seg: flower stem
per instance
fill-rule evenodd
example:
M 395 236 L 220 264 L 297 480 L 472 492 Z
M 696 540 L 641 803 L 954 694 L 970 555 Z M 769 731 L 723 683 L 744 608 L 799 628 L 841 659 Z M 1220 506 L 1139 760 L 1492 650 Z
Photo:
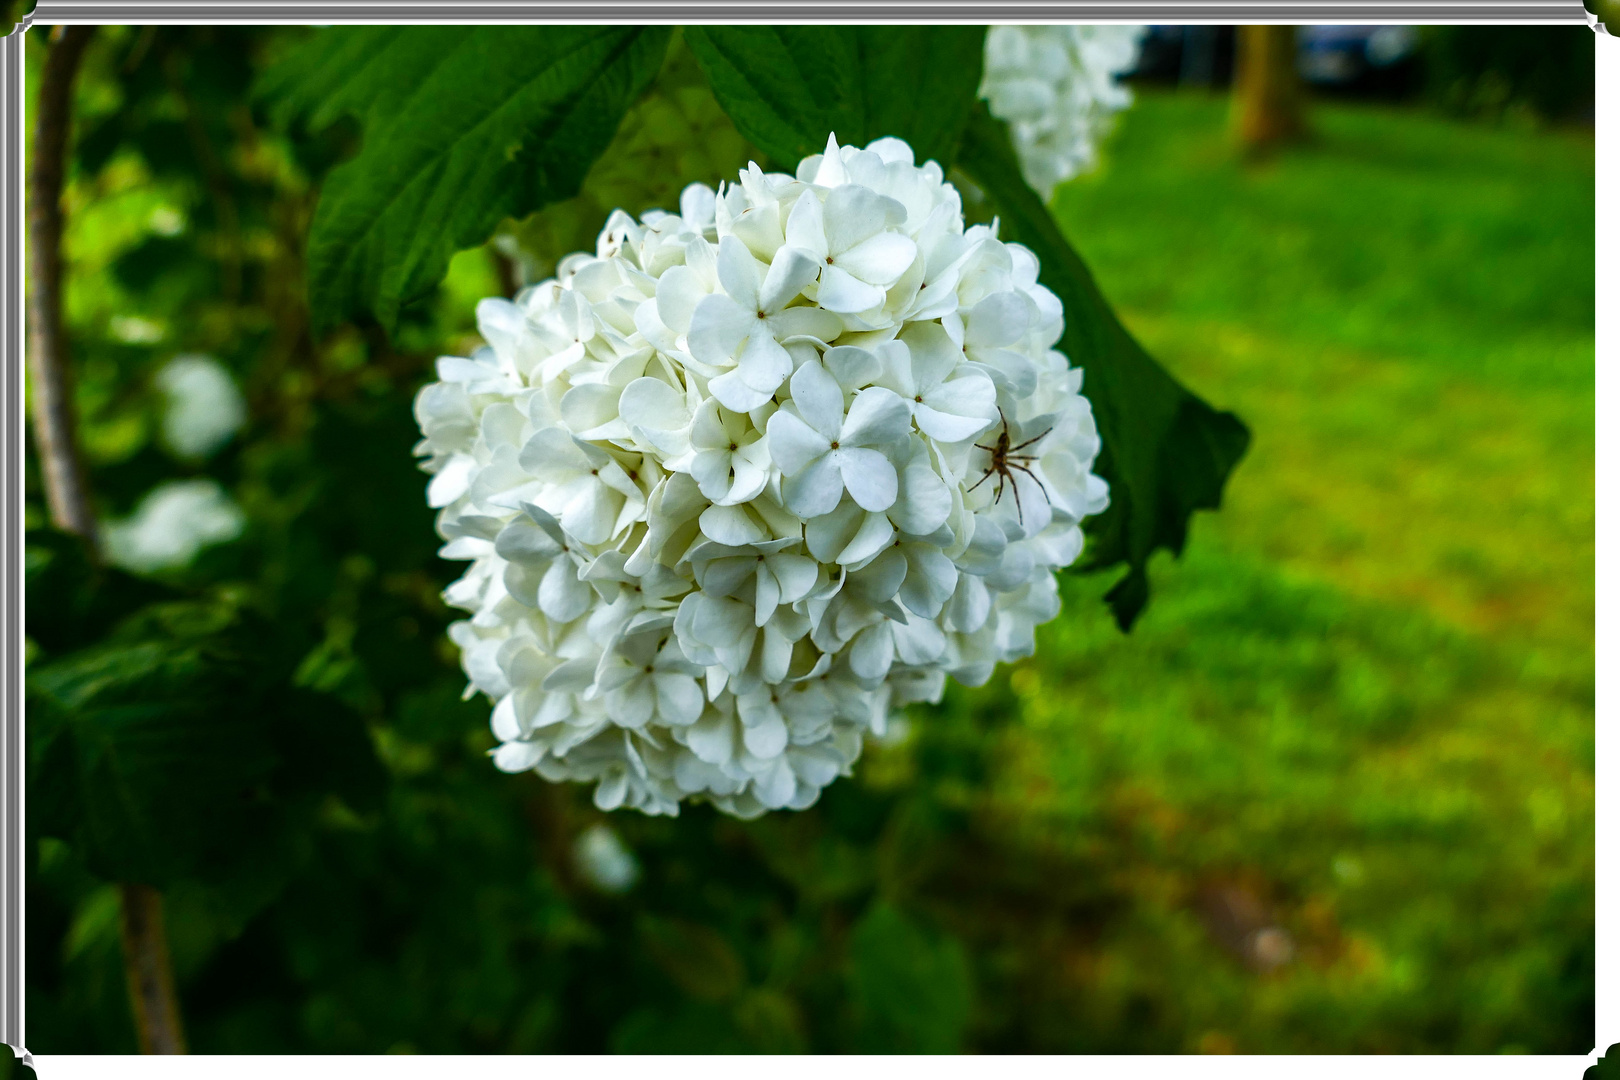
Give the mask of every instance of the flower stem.
M 28 261 L 27 272 L 28 359 L 34 435 L 52 521 L 58 527 L 83 538 L 93 559 L 97 532 L 85 469 L 77 442 L 71 371 L 61 309 L 63 211 L 61 198 L 65 171 L 74 78 L 94 27 L 66 27 L 49 50 L 41 77 L 27 188 Z M 144 1053 L 185 1053 L 184 1042 L 163 920 L 161 895 L 147 884 L 120 884 L 122 940 L 131 1005 L 140 1048 Z

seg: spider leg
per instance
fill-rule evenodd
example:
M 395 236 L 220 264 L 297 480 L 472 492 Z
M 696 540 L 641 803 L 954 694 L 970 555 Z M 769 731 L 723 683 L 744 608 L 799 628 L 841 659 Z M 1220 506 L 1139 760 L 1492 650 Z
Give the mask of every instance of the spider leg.
M 1012 451 L 1016 451 L 1032 444 L 1043 438 L 1051 432 L 1052 428 L 1050 427 L 1039 434 L 1015 446 L 1008 448 Z
M 1040 479 L 1030 469 L 1025 466 L 1017 464 L 1012 464 L 1011 467 L 1019 470 L 1027 474 L 1036 482 L 1047 502 L 1050 507 L 1051 501 L 1049 493 Z
M 970 493 L 992 476 L 997 474 L 993 469 L 985 472 L 981 479 L 969 488 L 966 493 Z
M 1001 478 L 998 482 L 995 492 L 995 496 L 993 505 L 998 505 L 1003 493 L 1005 485 L 1005 471 L 998 473 Z
M 1009 470 L 1007 475 L 1012 481 L 1012 488 L 1017 509 L 1017 513 L 1020 526 L 1024 525 L 1023 524 L 1021 501 L 1015 477 L 1014 478 Z
M 979 448 L 993 454 L 997 451 L 997 447 L 986 446 L 982 444 L 974 444 L 975 448 Z

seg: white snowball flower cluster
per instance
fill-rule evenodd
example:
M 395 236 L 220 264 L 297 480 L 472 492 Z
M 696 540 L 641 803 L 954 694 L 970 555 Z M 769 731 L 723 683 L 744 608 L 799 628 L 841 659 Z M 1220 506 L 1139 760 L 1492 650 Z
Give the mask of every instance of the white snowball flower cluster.
M 1097 140 L 1105 133 L 1115 113 L 1131 104 L 1131 92 L 1115 80 L 1136 65 L 1146 27 L 1119 25 L 990 26 L 986 36 L 983 81 L 980 92 L 994 116 L 1007 122 L 1027 180 L 1046 199 L 1056 186 L 1093 165 Z
M 472 560 L 445 599 L 473 615 L 450 628 L 472 685 L 492 698 L 497 767 L 596 784 L 596 804 L 673 815 L 684 798 L 703 798 L 740 817 L 808 805 L 857 758 L 866 734 L 883 735 L 890 709 L 940 696 L 945 675 L 980 685 L 998 662 L 1031 653 L 1034 627 L 1059 612 L 1054 571 L 1081 552 L 1080 520 L 1105 508 L 1108 488 L 1090 469 L 1100 444 L 1079 373 L 1053 347 L 1062 333 L 1061 303 L 1038 282 L 1036 258 L 983 225 L 965 229 L 959 196 L 933 161 L 917 167 L 906 143 L 890 138 L 805 158 L 794 177 L 748 166 L 736 184 L 686 189 L 679 214 L 610 215 L 595 253 L 565 257 L 556 279 L 477 308 L 485 346 L 469 358 L 445 357 L 415 404 L 445 558 Z

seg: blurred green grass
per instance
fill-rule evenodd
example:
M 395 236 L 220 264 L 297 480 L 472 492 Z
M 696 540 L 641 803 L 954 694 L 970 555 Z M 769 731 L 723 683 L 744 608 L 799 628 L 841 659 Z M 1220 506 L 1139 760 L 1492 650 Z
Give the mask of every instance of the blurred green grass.
M 1126 913 L 1087 930 L 1052 925 L 1051 951 L 1020 961 L 1047 966 L 1046 1023 L 1108 1033 L 1093 1050 L 1588 1052 L 1593 1024 L 1593 146 L 1590 132 L 1519 132 L 1456 124 L 1410 111 L 1319 105 L 1313 142 L 1258 168 L 1237 164 L 1226 141 L 1226 102 L 1210 97 L 1145 93 L 1124 120 L 1102 171 L 1059 191 L 1054 212 L 1142 342 L 1196 390 L 1247 419 L 1255 439 L 1219 513 L 1198 518 L 1185 560 L 1155 563 L 1155 601 L 1129 638 L 1108 627 L 1096 602 L 1107 582 L 1070 577 L 1064 614 L 1009 680 L 1019 719 L 1002 727 L 989 804 L 1010 841 L 1061 851 L 1098 871 Z M 1011 704 L 996 694 L 954 693 L 947 709 L 990 715 Z

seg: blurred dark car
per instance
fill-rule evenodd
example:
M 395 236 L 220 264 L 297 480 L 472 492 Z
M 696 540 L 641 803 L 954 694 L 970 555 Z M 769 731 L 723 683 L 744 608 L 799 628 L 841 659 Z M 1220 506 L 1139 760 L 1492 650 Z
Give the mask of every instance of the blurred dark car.
M 1417 89 L 1419 32 L 1411 26 L 1306 26 L 1297 27 L 1298 63 L 1302 79 L 1314 85 L 1355 95 L 1401 97 Z M 1189 25 L 1185 26 L 1149 26 L 1136 68 L 1126 76 L 1134 80 L 1186 86 L 1224 87 L 1231 83 L 1235 46 L 1235 27 Z
M 1412 26 L 1306 25 L 1297 28 L 1298 69 L 1302 78 L 1313 85 L 1380 96 L 1401 96 L 1416 86 L 1419 37 L 1417 30 Z

